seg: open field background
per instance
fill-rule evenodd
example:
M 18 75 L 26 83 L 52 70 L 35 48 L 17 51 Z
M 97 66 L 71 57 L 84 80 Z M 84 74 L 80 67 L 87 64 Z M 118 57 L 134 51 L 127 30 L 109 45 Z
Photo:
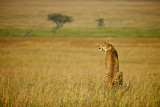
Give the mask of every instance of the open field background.
M 149 106 L 156 107 L 160 107 L 160 38 L 140 38 L 124 39 L 98 38 L 30 38 L 0 38 L 0 107 L 12 106 L 16 107 L 25 106 L 55 106 L 53 107 L 62 106 L 73 106 L 78 107 L 85 106 L 90 107 L 101 106 L 99 107 L 106 106 L 110 107 L 112 106 L 145 107 Z M 109 41 L 113 43 L 119 54 L 120 67 L 120 71 L 124 72 L 124 83 L 123 87 L 119 88 L 115 88 L 111 89 L 105 86 L 103 82 L 103 76 L 105 72 L 105 68 L 104 61 L 105 53 L 98 51 L 98 45 L 103 41 Z
M 96 0 L 0 0 L 0 36 L 54 36 L 59 37 L 57 36 L 70 37 L 110 37 L 160 37 L 160 2 L 158 1 L 147 0 L 141 1 L 133 1 L 127 0 L 123 1 L 118 1 Z M 55 25 L 51 22 L 47 20 L 47 15 L 51 13 L 61 13 L 73 17 L 74 21 L 70 23 L 65 24 L 63 28 L 58 30 L 56 34 L 52 35 L 52 29 Z M 95 20 L 99 18 L 105 18 L 105 28 L 99 29 Z

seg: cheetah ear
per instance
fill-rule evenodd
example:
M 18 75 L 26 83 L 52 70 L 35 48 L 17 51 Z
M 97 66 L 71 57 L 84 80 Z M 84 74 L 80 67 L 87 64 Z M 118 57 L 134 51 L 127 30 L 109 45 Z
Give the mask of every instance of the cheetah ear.
M 114 47 L 113 46 L 110 42 L 109 45 L 110 47 Z
M 112 49 L 113 45 L 110 43 L 108 43 L 109 49 Z

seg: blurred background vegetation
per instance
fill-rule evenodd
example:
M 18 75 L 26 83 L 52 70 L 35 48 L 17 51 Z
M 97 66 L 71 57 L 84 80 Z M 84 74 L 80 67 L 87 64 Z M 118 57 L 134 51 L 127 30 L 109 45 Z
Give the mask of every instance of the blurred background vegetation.
M 0 0 L 0 36 L 31 36 L 35 37 L 44 36 L 69 37 L 160 37 L 160 1 L 158 0 L 26 0 Z M 54 36 L 52 32 L 54 27 L 56 27 L 56 24 L 48 20 L 48 15 L 52 13 L 58 13 L 72 17 L 74 21 L 70 23 L 66 23 L 62 28 L 57 30 Z M 99 19 L 102 18 L 104 22 L 104 26 L 100 29 L 95 20 Z

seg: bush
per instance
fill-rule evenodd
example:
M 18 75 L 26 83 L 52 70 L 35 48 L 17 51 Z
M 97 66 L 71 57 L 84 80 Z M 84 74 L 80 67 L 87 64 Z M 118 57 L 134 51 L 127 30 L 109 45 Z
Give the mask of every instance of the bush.
M 99 28 L 100 27 L 104 26 L 104 19 L 102 18 L 100 18 L 96 20 L 98 23 Z

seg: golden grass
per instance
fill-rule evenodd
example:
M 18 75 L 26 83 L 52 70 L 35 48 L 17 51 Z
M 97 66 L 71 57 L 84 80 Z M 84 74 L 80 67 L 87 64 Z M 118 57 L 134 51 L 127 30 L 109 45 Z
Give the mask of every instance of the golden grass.
M 49 28 L 54 26 L 50 23 L 52 22 L 47 21 L 47 15 L 51 13 L 60 13 L 71 16 L 75 19 L 74 20 L 71 24 L 67 24 L 63 27 L 76 28 L 93 28 L 97 27 L 97 22 L 96 24 L 95 19 L 102 18 L 104 18 L 106 27 L 118 28 L 123 27 L 133 27 L 138 28 L 136 27 L 150 28 L 154 27 L 154 28 L 158 27 L 159 29 L 160 19 L 160 2 L 146 1 L 112 1 L 86 0 L 87 1 L 81 0 L 68 0 L 70 1 L 60 0 L 12 0 L 9 0 L 5 1 L 1 1 L 0 4 L 0 27 L 6 27 L 27 28 L 32 28 L 30 29 L 39 28 Z
M 56 106 L 89 106 L 93 107 L 98 106 L 146 106 L 151 106 L 156 107 L 160 106 L 160 63 L 160 38 L 133 38 L 129 39 L 118 38 L 114 39 L 110 38 L 0 38 L 0 106 L 10 106 Z M 98 51 L 98 45 L 103 41 L 110 41 L 115 47 L 119 53 L 120 69 L 124 74 L 124 83 L 123 87 L 119 88 L 113 88 L 111 89 L 105 86 L 103 82 L 103 76 L 105 72 L 104 57 L 105 54 Z

